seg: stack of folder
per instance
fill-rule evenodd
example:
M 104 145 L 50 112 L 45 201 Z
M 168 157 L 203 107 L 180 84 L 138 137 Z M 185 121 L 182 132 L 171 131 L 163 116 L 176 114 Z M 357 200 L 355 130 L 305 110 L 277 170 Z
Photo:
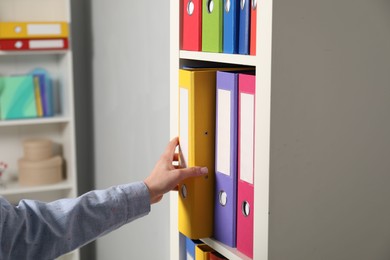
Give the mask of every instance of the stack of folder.
M 181 7 L 181 34 L 182 50 L 211 52 L 218 53 L 222 53 L 252 55 L 256 55 L 256 26 L 257 0 L 248 1 L 238 0 L 182 0 Z
M 240 251 L 250 257 L 253 256 L 254 176 L 254 143 L 255 83 L 256 77 L 253 72 L 235 68 L 199 68 L 195 69 L 180 69 L 179 74 L 179 129 L 181 160 L 181 166 L 207 166 L 209 170 L 209 176 L 186 180 L 179 185 L 179 231 L 190 239 L 198 239 L 208 237 L 213 237 L 223 243 Z
M 12 76 L 4 77 L 0 77 L 0 120 L 17 119 L 43 117 L 49 117 L 54 115 L 53 91 L 49 75 L 44 69 L 35 69 L 32 73 L 25 75 Z
M 0 50 L 5 51 L 16 51 L 27 50 L 31 51 L 38 50 L 62 50 L 68 48 L 68 23 L 54 21 L 52 22 L 0 22 Z

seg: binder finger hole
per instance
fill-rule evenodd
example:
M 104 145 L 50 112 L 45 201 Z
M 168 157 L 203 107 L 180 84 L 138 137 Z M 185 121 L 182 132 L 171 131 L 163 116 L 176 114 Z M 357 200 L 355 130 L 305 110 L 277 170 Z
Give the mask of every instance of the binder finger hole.
M 242 204 L 242 212 L 245 217 L 248 217 L 250 214 L 250 204 L 246 201 L 245 200 Z
M 230 0 L 225 0 L 225 9 L 226 13 L 229 13 L 231 5 L 231 4 Z
M 214 4 L 213 0 L 209 0 L 207 4 L 207 8 L 209 13 L 212 13 L 214 8 Z
M 240 2 L 240 6 L 242 10 L 244 9 L 246 2 L 245 0 L 241 0 Z
M 187 190 L 186 185 L 182 185 L 181 192 L 182 197 L 185 198 L 186 198 L 188 194 L 187 195 Z
M 257 0 L 252 0 L 252 8 L 254 11 L 257 7 Z
M 23 42 L 21 41 L 17 41 L 15 44 L 15 48 L 19 49 L 22 48 L 23 44 Z
M 225 191 L 221 190 L 219 193 L 219 202 L 222 206 L 226 206 L 227 202 L 227 193 Z
M 194 4 L 192 0 L 190 0 L 187 5 L 187 13 L 190 15 L 192 15 L 194 11 Z
M 17 33 L 21 33 L 22 29 L 20 26 L 16 26 L 14 29 L 14 32 Z

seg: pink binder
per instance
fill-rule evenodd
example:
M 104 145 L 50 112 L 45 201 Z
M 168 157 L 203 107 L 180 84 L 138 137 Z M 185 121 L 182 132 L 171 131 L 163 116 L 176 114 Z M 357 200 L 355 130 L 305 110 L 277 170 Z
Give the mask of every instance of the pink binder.
M 238 189 L 237 206 L 237 250 L 241 252 L 249 257 L 253 258 L 253 227 L 255 210 L 254 209 L 254 152 L 255 130 L 255 76 L 251 75 L 239 74 L 238 83 L 239 87 L 238 118 L 238 181 L 237 185 Z

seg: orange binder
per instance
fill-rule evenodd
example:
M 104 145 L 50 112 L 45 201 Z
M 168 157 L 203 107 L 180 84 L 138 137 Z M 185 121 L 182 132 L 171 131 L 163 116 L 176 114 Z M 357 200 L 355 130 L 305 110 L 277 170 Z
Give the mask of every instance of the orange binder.
M 0 39 L 8 39 L 31 38 L 68 38 L 68 23 L 64 22 L 0 22 Z

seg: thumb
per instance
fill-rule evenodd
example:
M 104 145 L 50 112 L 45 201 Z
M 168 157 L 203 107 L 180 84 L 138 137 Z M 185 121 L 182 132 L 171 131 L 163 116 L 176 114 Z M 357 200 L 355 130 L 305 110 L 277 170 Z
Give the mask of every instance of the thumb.
M 177 169 L 178 173 L 182 180 L 183 180 L 190 177 L 196 177 L 206 175 L 208 172 L 208 168 L 206 167 L 202 167 L 194 166 L 196 167 L 191 167 L 187 168 Z

